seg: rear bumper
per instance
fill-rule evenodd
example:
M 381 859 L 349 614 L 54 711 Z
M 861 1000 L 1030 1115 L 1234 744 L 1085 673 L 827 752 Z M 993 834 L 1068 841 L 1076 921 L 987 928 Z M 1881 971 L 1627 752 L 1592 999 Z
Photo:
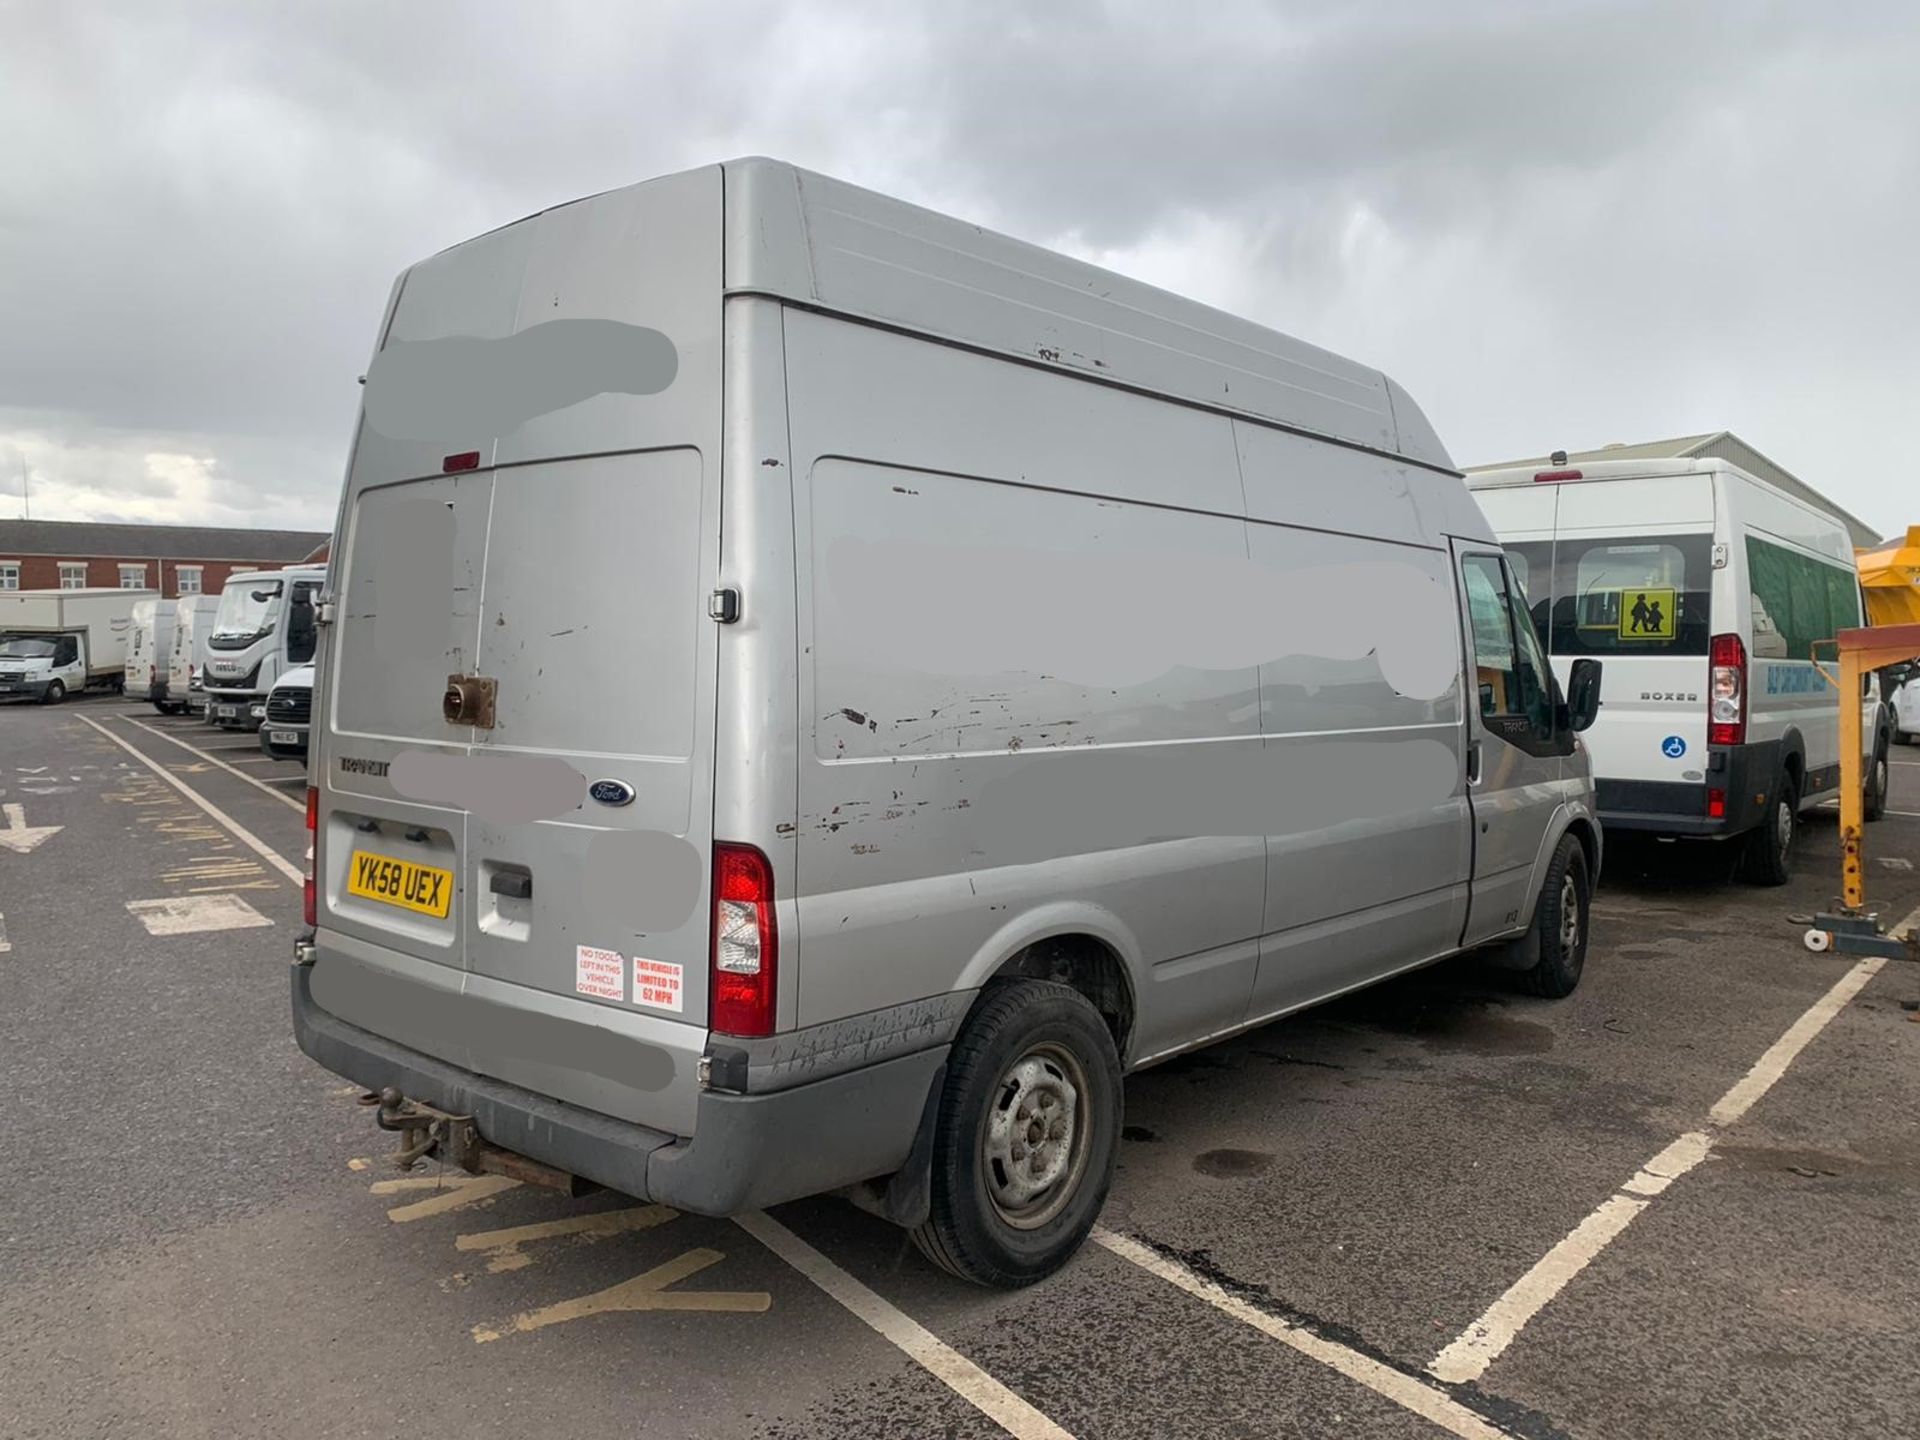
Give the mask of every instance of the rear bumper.
M 1742 834 L 1759 824 L 1765 815 L 1772 788 L 1780 772 L 1780 746 L 1775 742 L 1713 748 L 1707 755 L 1706 779 L 1698 782 L 1627 781 L 1601 778 L 1596 780 L 1596 797 L 1601 824 L 1608 829 L 1704 838 L 1724 838 Z M 1708 790 L 1724 791 L 1725 815 L 1716 817 L 1708 815 Z
M 681 1137 L 574 1106 L 446 1063 L 362 1029 L 322 1009 L 311 996 L 311 966 L 295 964 L 291 973 L 293 1027 L 300 1049 L 327 1069 L 373 1091 L 389 1086 L 446 1112 L 471 1116 L 480 1135 L 491 1143 L 626 1194 L 698 1214 L 729 1215 L 895 1173 L 907 1160 L 930 1088 L 943 1070 L 949 1048 L 944 1044 L 778 1092 L 748 1095 L 703 1090 L 698 1100 L 695 1136 Z

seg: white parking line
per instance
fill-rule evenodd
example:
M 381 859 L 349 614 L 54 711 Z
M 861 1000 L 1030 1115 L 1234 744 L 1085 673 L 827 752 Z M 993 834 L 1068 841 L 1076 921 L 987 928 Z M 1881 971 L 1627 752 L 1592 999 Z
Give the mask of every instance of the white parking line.
M 130 724 L 194 754 L 241 780 L 295 809 L 305 813 L 304 799 L 298 801 L 243 772 L 205 750 L 178 739 L 140 720 L 123 716 Z
M 1430 1362 L 1427 1368 L 1437 1379 L 1456 1384 L 1476 1379 L 1512 1344 L 1526 1324 L 1576 1277 L 1670 1184 L 1706 1159 L 1718 1137 L 1706 1130 L 1682 1135 L 1653 1158 L 1579 1224 Z M 1767 1091 L 1800 1053 L 1885 964 L 1883 958 L 1865 958 L 1848 971 L 1766 1051 L 1754 1065 L 1709 1111 L 1709 1123 L 1719 1129 L 1737 1122 Z M 1903 925 L 1920 920 L 1919 911 Z
M 776 1221 L 759 1211 L 733 1217 L 739 1226 L 1017 1440 L 1073 1440 L 1068 1432 Z
M 296 888 L 304 888 L 304 873 L 231 817 L 128 742 L 89 717 L 79 716 L 80 720 L 126 751 L 207 814 L 275 868 Z
M 1096 1226 L 1089 1238 L 1115 1255 L 1206 1302 L 1235 1319 L 1292 1348 L 1465 1440 L 1505 1440 L 1506 1432 L 1462 1404 L 1439 1387 L 1262 1310 L 1197 1273 L 1129 1237 Z

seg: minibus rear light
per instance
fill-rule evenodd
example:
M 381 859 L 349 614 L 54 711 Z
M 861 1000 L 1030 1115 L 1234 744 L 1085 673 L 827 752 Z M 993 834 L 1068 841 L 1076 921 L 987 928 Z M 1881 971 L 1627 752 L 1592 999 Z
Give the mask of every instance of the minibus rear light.
M 1579 480 L 1583 478 L 1583 472 L 1577 469 L 1562 469 L 1537 472 L 1534 477 L 1535 483 L 1553 483 Z
M 1710 666 L 1708 743 L 1715 746 L 1730 746 L 1745 743 L 1747 661 L 1743 643 L 1736 634 L 1714 635 L 1710 642 Z

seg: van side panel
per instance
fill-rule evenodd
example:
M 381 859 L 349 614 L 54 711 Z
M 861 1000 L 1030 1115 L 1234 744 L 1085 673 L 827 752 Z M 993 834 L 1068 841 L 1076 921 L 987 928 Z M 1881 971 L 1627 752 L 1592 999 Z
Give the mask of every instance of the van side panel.
M 1457 946 L 1465 916 L 1471 860 L 1458 674 L 1449 674 L 1440 693 L 1421 696 L 1398 692 L 1387 680 L 1379 657 L 1397 643 L 1452 657 L 1462 653 L 1450 565 L 1413 479 L 1417 468 L 1262 427 L 1238 424 L 1252 561 L 1276 573 L 1319 575 L 1322 605 L 1309 614 L 1273 617 L 1273 658 L 1260 666 L 1264 764 L 1327 783 L 1328 805 L 1291 804 L 1268 825 L 1269 856 L 1260 969 L 1250 1013 L 1260 1016 L 1299 1006 Z M 1313 653 L 1313 636 L 1341 619 L 1359 619 L 1379 649 L 1337 659 Z M 1411 756 L 1422 773 L 1399 775 Z
M 1264 865 L 1258 826 L 1235 836 L 1133 803 L 1157 788 L 1184 797 L 1259 749 L 1257 672 L 1252 664 L 1207 667 L 1201 635 L 1150 636 L 1163 616 L 1144 603 L 1182 565 L 1202 575 L 1246 561 L 1241 495 L 1229 420 L 981 356 L 790 309 L 786 321 L 802 653 L 798 859 L 801 1024 L 814 1023 L 977 985 L 1026 943 L 1068 931 L 1095 936 L 1127 965 L 1138 999 L 1137 1054 L 1240 1019 L 1252 980 Z M 1185 645 L 1190 664 L 1166 661 Z
M 1797 736 L 1805 763 L 1802 802 L 1833 794 L 1838 786 L 1839 722 L 1836 695 L 1805 650 L 1789 650 L 1779 632 L 1757 619 L 1755 603 L 1761 584 L 1754 574 L 1751 539 L 1821 563 L 1819 573 L 1831 589 L 1844 590 L 1851 607 L 1841 612 L 1839 628 L 1859 623 L 1857 566 L 1844 524 L 1728 470 L 1714 476 L 1727 522 L 1731 613 L 1737 614 L 1749 655 L 1748 744 L 1789 744 Z M 1869 755 L 1876 740 L 1871 703 L 1862 736 Z M 1820 656 L 1832 669 L 1833 649 L 1824 646 Z

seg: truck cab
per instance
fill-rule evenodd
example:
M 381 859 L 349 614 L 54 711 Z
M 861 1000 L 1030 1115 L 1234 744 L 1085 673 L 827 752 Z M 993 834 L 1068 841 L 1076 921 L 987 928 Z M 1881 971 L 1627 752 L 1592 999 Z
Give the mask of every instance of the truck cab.
M 0 637 L 0 699 L 21 698 L 56 704 L 68 693 L 86 688 L 87 670 L 82 641 L 79 635 L 13 635 Z
M 256 730 L 264 717 L 266 697 L 287 670 L 312 662 L 316 645 L 315 603 L 327 573 L 323 567 L 290 567 L 285 569 L 243 572 L 228 578 L 207 637 L 203 680 L 209 722 L 224 728 Z

